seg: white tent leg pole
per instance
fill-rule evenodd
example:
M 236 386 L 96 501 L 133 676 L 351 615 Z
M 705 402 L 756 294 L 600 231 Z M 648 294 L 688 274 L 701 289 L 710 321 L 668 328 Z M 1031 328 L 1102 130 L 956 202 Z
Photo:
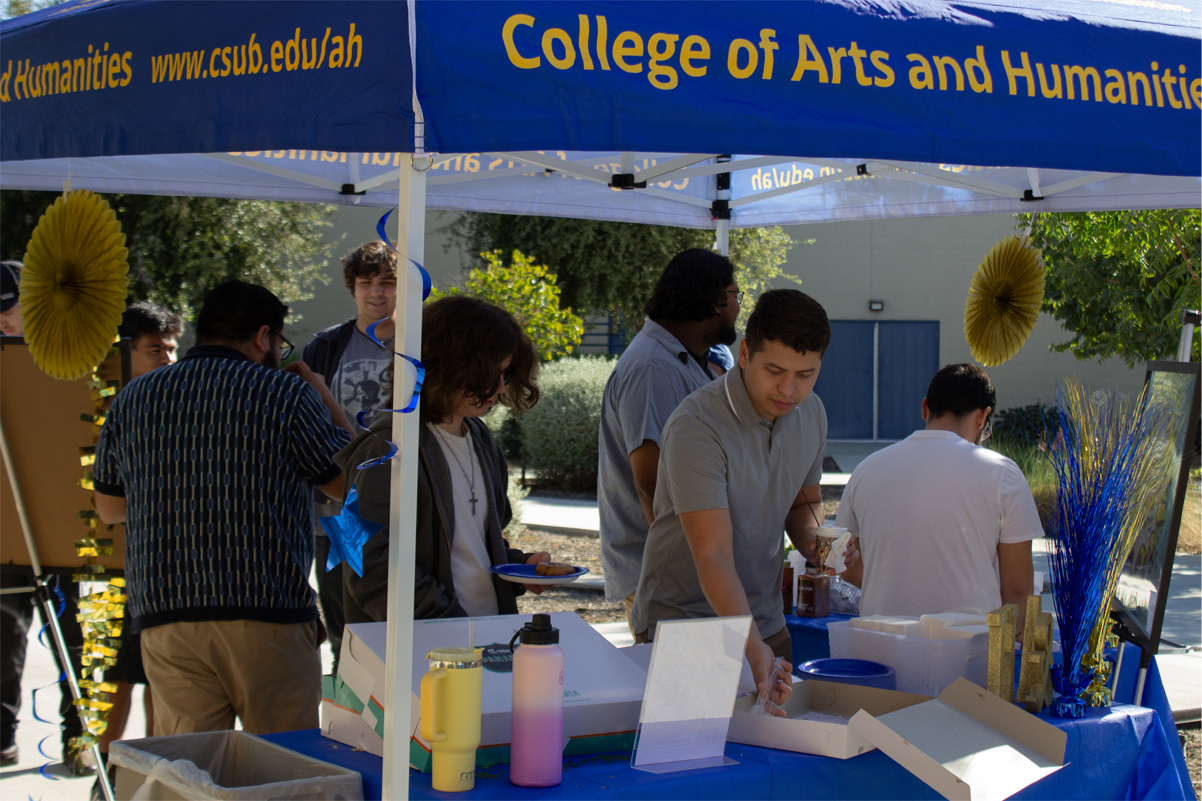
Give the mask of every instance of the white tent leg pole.
M 715 236 L 715 249 L 719 255 L 725 256 L 729 255 L 729 220 L 718 220 L 716 225 Z
M 386 670 L 383 777 L 383 797 L 393 799 L 409 798 L 409 757 L 412 699 L 411 682 L 414 584 L 414 566 L 419 425 L 418 410 L 411 413 L 393 415 L 392 437 L 400 452 L 391 462 L 392 494 L 390 529 Z M 398 260 L 398 276 L 404 275 L 403 293 L 397 296 L 395 349 L 419 359 L 421 348 L 422 283 L 418 270 L 405 257 L 420 263 L 424 260 L 425 193 L 426 175 L 410 166 L 400 171 L 400 193 L 395 242 L 402 257 Z M 413 366 L 394 356 L 394 408 L 403 408 L 411 397 L 415 374 Z

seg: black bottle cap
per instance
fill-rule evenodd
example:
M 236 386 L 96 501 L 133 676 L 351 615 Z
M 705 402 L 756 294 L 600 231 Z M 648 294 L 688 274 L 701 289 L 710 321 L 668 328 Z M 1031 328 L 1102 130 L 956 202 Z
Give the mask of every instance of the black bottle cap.
M 549 614 L 534 614 L 531 621 L 521 628 L 510 641 L 511 651 L 514 643 L 520 638 L 521 644 L 530 645 L 557 645 L 559 641 L 559 630 L 551 626 Z

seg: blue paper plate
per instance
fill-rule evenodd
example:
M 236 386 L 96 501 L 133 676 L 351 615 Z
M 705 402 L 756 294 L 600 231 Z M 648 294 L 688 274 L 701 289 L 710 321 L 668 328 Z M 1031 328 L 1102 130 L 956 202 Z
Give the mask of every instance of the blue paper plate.
M 804 679 L 816 679 L 893 690 L 896 686 L 895 670 L 890 666 L 867 660 L 840 658 L 827 658 L 808 661 L 800 666 L 797 671 Z
M 536 566 L 528 564 L 505 564 L 491 567 L 492 571 L 505 580 L 516 583 L 547 586 L 565 584 L 573 581 L 589 572 L 587 568 L 577 568 L 576 572 L 558 576 L 540 576 L 536 574 Z

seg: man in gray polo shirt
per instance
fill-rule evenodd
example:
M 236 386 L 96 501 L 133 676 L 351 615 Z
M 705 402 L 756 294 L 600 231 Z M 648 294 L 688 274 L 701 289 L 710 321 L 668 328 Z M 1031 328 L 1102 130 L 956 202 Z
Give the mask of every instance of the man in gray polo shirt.
M 631 620 L 638 641 L 652 640 L 659 620 L 752 614 L 755 623 L 745 649 L 758 687 L 768 679 L 774 655 L 791 661 L 791 643 L 784 619 L 780 593 L 784 555 L 782 528 L 800 551 L 812 560 L 816 553 L 814 531 L 823 515 L 819 488 L 828 422 L 821 400 L 812 393 L 831 334 L 826 312 L 815 300 L 797 290 L 771 290 L 761 297 L 749 320 L 735 369 L 687 397 L 669 418 L 662 435 L 654 521 L 649 532 Z
M 736 338 L 735 324 L 742 295 L 734 283 L 734 267 L 727 258 L 707 250 L 693 248 L 676 255 L 665 269 L 644 309 L 649 318 L 618 361 L 604 389 L 599 435 L 598 495 L 603 564 L 608 601 L 625 600 L 628 621 L 642 563 L 643 547 L 652 520 L 661 431 L 670 414 L 687 395 L 716 378 L 708 364 L 708 350 L 717 343 L 732 344 Z

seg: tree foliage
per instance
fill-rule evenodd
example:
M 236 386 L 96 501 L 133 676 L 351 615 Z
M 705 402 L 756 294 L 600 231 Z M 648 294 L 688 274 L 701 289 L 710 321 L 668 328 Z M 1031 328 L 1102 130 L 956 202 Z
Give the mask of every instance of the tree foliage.
M 326 282 L 322 268 L 330 259 L 335 243 L 323 243 L 321 232 L 328 226 L 331 207 L 311 204 L 252 201 L 226 199 L 132 195 L 107 195 L 125 234 L 129 252 L 130 302 L 147 300 L 164 306 L 191 320 L 209 290 L 225 280 L 238 279 L 265 286 L 287 303 L 311 298 L 317 281 Z M 57 195 L 49 192 L 0 191 L 0 256 L 21 260 L 33 229 Z
M 558 279 L 564 304 L 588 316 L 612 312 L 625 323 L 629 336 L 643 320 L 642 308 L 664 268 L 675 254 L 690 247 L 713 248 L 713 231 L 602 221 L 476 213 L 461 215 L 446 228 L 450 236 L 449 247 L 457 247 L 466 253 L 522 251 L 540 264 L 546 264 Z M 778 277 L 800 280 L 780 270 L 793 240 L 779 227 L 763 229 L 734 229 L 730 235 L 730 257 L 737 267 L 736 281 L 753 299 Z M 754 303 L 744 302 L 742 323 Z
M 480 253 L 486 264 L 484 268 L 471 270 L 463 288 L 452 286 L 446 292 L 432 291 L 431 300 L 448 295 L 464 294 L 484 300 L 506 309 L 521 325 L 544 361 L 570 353 L 580 343 L 583 333 L 583 321 L 568 308 L 560 308 L 560 291 L 555 278 L 544 265 L 536 265 L 532 259 L 519 251 L 512 251 L 510 262 L 505 265 L 502 250 Z
M 1202 213 L 1197 209 L 1039 214 L 1034 218 L 1030 242 L 1041 249 L 1048 274 L 1043 308 L 1075 334 L 1071 340 L 1051 346 L 1057 352 L 1068 351 L 1083 361 L 1118 356 L 1131 368 L 1147 360 L 1173 357 L 1178 346 L 1184 310 L 1198 307 L 1200 299 L 1199 264 Z M 1193 343 L 1193 359 L 1199 359 L 1198 339 Z M 1030 215 L 1021 215 L 1021 224 L 1030 223 Z

